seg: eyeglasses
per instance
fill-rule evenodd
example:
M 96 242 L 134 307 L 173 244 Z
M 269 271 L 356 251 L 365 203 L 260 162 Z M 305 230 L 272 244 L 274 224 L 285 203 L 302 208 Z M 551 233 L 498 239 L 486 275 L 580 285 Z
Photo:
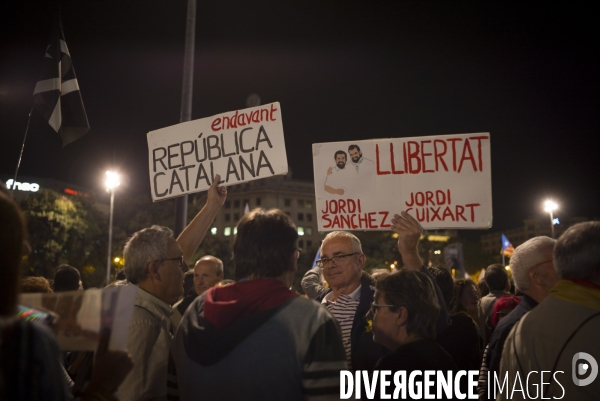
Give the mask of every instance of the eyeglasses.
M 186 263 L 185 263 L 183 255 L 182 256 L 173 258 L 167 258 L 158 260 L 158 262 L 163 263 L 161 262 L 168 261 L 178 261 L 180 267 L 184 273 L 188 271 L 189 269 Z
M 395 307 L 395 305 L 381 304 L 372 303 L 370 309 L 371 314 L 374 315 L 377 311 L 379 307 Z
M 343 263 L 346 259 L 347 258 L 354 255 L 361 254 L 358 252 L 348 254 L 336 255 L 331 258 L 324 258 L 316 261 L 317 266 L 321 268 L 328 266 L 332 261 L 336 263 L 336 264 Z

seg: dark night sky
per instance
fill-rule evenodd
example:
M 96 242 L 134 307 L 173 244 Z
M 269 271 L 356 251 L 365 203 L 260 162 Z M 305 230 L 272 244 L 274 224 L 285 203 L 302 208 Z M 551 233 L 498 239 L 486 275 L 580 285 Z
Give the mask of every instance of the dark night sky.
M 600 173 L 595 157 L 600 147 L 599 55 L 600 43 L 593 7 L 572 2 L 539 5 L 498 2 L 305 1 L 222 1 L 198 2 L 193 108 L 194 119 L 245 107 L 247 95 L 258 93 L 264 103 L 281 102 L 288 160 L 296 178 L 312 180 L 311 143 L 345 140 L 477 132 L 491 132 L 494 230 L 518 226 L 525 217 L 543 214 L 541 202 L 551 196 L 561 205 L 557 216 L 600 216 Z M 92 130 L 87 135 L 63 149 L 50 127 L 34 112 L 21 169 L 23 175 L 50 177 L 100 189 L 102 174 L 113 162 L 129 177 L 128 191 L 149 191 L 146 132 L 179 123 L 186 1 L 78 1 L 61 1 L 63 26 Z M 14 173 L 35 85 L 52 26 L 57 2 L 24 1 L 4 2 L 0 7 L 1 56 L 0 71 L 0 173 Z

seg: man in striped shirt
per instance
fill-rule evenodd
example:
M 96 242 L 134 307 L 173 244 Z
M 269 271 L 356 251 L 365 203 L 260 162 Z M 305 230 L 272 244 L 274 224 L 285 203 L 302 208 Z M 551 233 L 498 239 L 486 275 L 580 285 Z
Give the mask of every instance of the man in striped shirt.
M 349 368 L 355 370 L 372 370 L 379 358 L 388 353 L 386 349 L 372 340 L 371 323 L 365 316 L 374 300 L 374 289 L 368 276 L 361 273 L 366 261 L 360 241 L 355 235 L 344 231 L 335 231 L 328 234 L 322 242 L 321 251 L 321 258 L 318 263 L 331 290 L 317 299 L 332 313 L 340 325 Z M 406 212 L 402 212 L 400 216 L 396 214 L 392 220 L 392 231 L 398 234 L 398 246 L 405 268 L 422 271 L 429 276 L 418 253 L 417 245 L 422 232 L 421 224 Z M 437 333 L 449 324 L 447 310 L 443 306 L 436 327 Z M 440 304 L 444 304 L 441 292 L 434 282 Z

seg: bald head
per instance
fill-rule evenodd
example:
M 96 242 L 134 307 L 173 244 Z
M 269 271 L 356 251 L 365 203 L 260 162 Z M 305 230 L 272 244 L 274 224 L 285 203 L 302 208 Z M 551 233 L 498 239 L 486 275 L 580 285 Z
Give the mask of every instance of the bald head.
M 194 287 L 198 295 L 200 295 L 210 288 L 214 286 L 224 278 L 223 265 L 221 260 L 213 256 L 205 256 L 199 259 L 194 268 Z

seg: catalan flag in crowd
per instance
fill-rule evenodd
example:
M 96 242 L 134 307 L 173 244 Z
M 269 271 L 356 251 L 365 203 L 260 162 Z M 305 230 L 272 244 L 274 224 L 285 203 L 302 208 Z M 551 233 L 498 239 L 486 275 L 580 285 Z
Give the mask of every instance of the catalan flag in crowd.
M 503 256 L 506 256 L 511 257 L 514 251 L 514 247 L 513 246 L 504 234 L 502 234 L 502 247 L 501 252 Z
M 40 80 L 36 84 L 34 91 L 34 102 L 33 106 L 48 122 L 51 127 L 60 135 L 64 147 L 89 131 L 89 124 L 81 96 L 78 83 L 72 63 L 70 54 L 65 41 L 61 20 L 59 16 L 55 25 L 50 42 L 47 47 Z

